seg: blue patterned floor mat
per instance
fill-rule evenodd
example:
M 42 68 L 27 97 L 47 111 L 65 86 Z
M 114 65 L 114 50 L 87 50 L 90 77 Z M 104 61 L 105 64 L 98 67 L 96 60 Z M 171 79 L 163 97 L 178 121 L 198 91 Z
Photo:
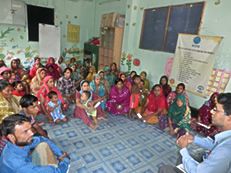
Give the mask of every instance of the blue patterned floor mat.
M 49 136 L 61 149 L 69 154 L 71 158 L 71 164 L 70 173 L 146 173 L 156 173 L 159 167 L 165 164 L 175 165 L 178 156 L 177 153 L 179 149 L 175 143 L 176 138 L 171 136 L 166 132 L 160 130 L 157 125 L 150 125 L 137 120 L 132 120 L 125 117 L 108 114 L 108 121 L 99 120 L 99 126 L 94 132 L 79 119 L 72 119 L 74 105 L 72 105 L 65 113 L 70 120 L 66 123 L 62 123 L 58 125 L 50 125 L 47 123 L 42 127 L 48 131 Z M 36 118 L 40 121 L 46 121 L 42 115 L 40 115 Z

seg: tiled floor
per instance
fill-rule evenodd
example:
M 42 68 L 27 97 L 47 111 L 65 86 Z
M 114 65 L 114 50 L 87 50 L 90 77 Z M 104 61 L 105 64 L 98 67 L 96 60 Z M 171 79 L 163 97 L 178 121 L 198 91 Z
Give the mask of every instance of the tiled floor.
M 93 131 L 79 119 L 72 119 L 74 104 L 65 114 L 70 118 L 68 123 L 57 125 L 50 125 L 47 123 L 42 127 L 48 130 L 49 136 L 61 149 L 69 154 L 71 158 L 71 167 L 70 172 L 73 173 L 117 173 L 121 172 L 125 173 L 146 173 L 157 172 L 158 168 L 164 164 L 169 164 L 174 165 L 176 161 L 178 148 L 175 144 L 176 138 L 172 137 L 168 134 L 158 129 L 158 126 L 150 125 L 137 120 L 131 120 L 125 117 L 108 114 L 108 121 L 99 120 L 99 126 L 96 131 Z

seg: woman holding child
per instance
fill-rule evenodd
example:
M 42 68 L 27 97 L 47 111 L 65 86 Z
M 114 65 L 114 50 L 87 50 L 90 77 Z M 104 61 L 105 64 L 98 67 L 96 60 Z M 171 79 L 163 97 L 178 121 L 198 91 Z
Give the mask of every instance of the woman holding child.
M 97 127 L 97 125 L 92 123 L 91 119 L 88 116 L 85 110 L 91 109 L 83 105 L 83 103 L 81 101 L 81 96 L 84 90 L 85 91 L 89 91 L 91 92 L 91 95 L 89 99 L 90 100 L 92 105 L 94 105 L 103 99 L 100 98 L 100 97 L 91 90 L 90 90 L 90 86 L 88 81 L 86 80 L 82 80 L 80 84 L 81 90 L 78 92 L 76 92 L 76 104 L 74 113 L 73 118 L 78 118 L 82 119 L 82 121 L 92 129 L 95 130 Z M 100 106 L 99 106 L 96 108 L 97 112 L 97 119 L 99 119 L 108 120 L 102 116 L 102 112 Z
M 51 100 L 48 97 L 48 93 L 51 91 L 55 91 L 57 93 L 59 101 L 60 100 L 63 105 L 64 109 L 66 109 L 68 108 L 68 104 L 64 102 L 64 100 L 57 88 L 55 87 L 54 78 L 51 76 L 46 76 L 43 81 L 43 85 L 40 90 L 39 90 L 37 95 L 38 99 L 39 103 L 40 101 L 41 110 L 47 117 L 50 124 L 54 124 L 53 118 L 52 117 L 50 113 L 47 109 L 48 107 L 48 102 Z
M 155 124 L 159 123 L 159 117 L 161 116 L 165 116 L 167 108 L 166 101 L 166 99 L 163 93 L 163 90 L 161 86 L 162 85 L 156 84 L 152 89 L 149 95 L 148 96 L 146 104 L 143 107 L 141 113 L 143 117 L 142 116 L 141 120 L 146 120 L 147 123 L 151 124 Z

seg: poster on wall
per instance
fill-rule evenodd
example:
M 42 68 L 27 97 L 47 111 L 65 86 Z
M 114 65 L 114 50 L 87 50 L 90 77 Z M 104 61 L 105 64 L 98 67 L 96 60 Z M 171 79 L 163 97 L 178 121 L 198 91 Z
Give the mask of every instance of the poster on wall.
M 184 83 L 186 87 L 187 91 L 196 94 L 200 96 L 204 96 L 208 83 L 215 61 L 220 42 L 223 37 L 210 36 L 206 36 L 186 34 L 179 34 L 177 44 L 170 76 L 170 85 L 175 86 L 179 83 Z
M 72 42 L 79 43 L 79 37 L 80 27 L 81 26 L 77 25 L 68 24 L 68 28 L 67 39 L 68 42 Z
M 56 60 L 60 55 L 60 45 L 61 47 L 60 38 L 60 33 L 61 35 L 60 27 L 59 27 L 52 25 L 43 24 L 39 24 L 39 56 L 45 58 L 54 57 Z
M 209 80 L 206 92 L 206 95 L 210 95 L 209 96 L 213 93 L 216 92 L 220 93 L 224 93 L 227 85 L 230 79 L 231 73 L 230 71 L 215 69 L 213 69 Z

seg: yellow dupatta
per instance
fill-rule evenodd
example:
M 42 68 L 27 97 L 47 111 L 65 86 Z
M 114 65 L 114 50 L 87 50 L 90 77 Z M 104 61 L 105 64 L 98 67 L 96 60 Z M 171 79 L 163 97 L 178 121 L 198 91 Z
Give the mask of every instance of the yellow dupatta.
M 12 95 L 11 98 L 7 99 L 4 98 L 1 92 L 0 93 L 0 124 L 4 118 L 8 116 L 16 113 L 20 113 L 21 108 L 20 107 L 19 102 L 19 98 L 15 96 Z

